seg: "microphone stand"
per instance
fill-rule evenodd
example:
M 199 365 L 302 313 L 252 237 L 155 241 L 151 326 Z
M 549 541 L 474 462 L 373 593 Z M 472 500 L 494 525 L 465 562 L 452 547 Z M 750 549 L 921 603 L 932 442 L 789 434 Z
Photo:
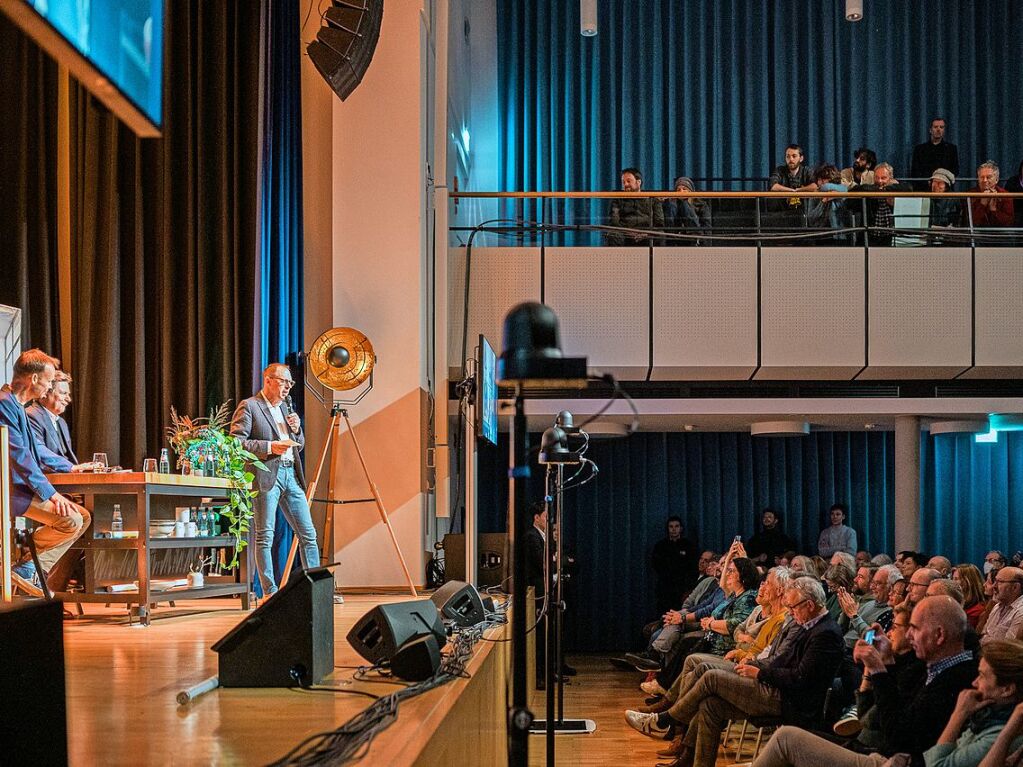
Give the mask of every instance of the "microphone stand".
M 527 528 L 527 482 L 530 472 L 528 461 L 528 437 L 522 383 L 517 383 L 515 389 L 515 406 L 512 436 L 512 468 L 510 472 L 510 495 L 508 529 L 512 531 L 513 569 L 512 592 L 512 706 L 509 712 L 509 767 L 528 767 L 528 737 L 534 714 L 528 708 L 526 632 L 526 550 L 523 544 Z

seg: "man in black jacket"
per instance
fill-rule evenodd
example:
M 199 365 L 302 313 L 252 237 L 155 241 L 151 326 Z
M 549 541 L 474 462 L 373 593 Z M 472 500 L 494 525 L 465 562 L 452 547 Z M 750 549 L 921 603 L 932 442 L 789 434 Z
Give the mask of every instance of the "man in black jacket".
M 741 663 L 734 670 L 714 669 L 707 672 L 666 713 L 644 714 L 626 711 L 626 720 L 633 728 L 653 737 L 663 737 L 672 723 L 686 727 L 677 758 L 670 767 L 714 767 L 722 728 L 728 720 L 771 716 L 805 727 L 818 725 L 827 689 L 831 684 L 843 654 L 842 634 L 826 609 L 824 591 L 819 581 L 809 577 L 799 577 L 789 581 L 782 602 L 794 620 L 795 630 L 783 631 L 775 641 L 781 645 L 767 659 Z
M 780 513 L 772 508 L 765 508 L 762 513 L 762 527 L 760 531 L 752 536 L 746 546 L 747 555 L 755 562 L 763 565 L 769 569 L 776 565 L 776 559 L 785 552 L 799 550 L 794 540 L 784 532 Z
M 698 549 L 694 543 L 682 535 L 683 530 L 681 518 L 673 514 L 666 520 L 666 536 L 654 545 L 652 553 L 652 562 L 655 578 L 655 596 L 658 615 L 662 615 L 669 610 L 678 608 L 682 601 L 686 592 L 694 585 L 697 568 Z
M 867 755 L 831 742 L 821 737 L 794 727 L 783 727 L 777 731 L 756 761 L 753 767 L 781 767 L 788 764 L 797 767 L 826 764 L 832 767 L 859 767 L 870 764 L 881 764 L 885 758 L 900 753 L 910 754 L 912 765 L 924 765 L 923 752 L 935 744 L 951 715 L 961 691 L 970 687 L 977 674 L 978 664 L 972 653 L 963 647 L 968 621 L 962 607 L 949 596 L 929 596 L 913 609 L 908 634 L 910 644 L 923 667 L 912 684 L 900 689 L 895 672 L 895 660 L 887 639 L 879 635 L 872 645 L 860 640 L 854 651 L 854 658 L 863 664 L 866 677 L 873 689 L 876 712 L 875 722 L 881 736 L 876 753 Z
M 929 140 L 915 146 L 912 157 L 911 171 L 910 175 L 915 179 L 913 185 L 917 190 L 926 191 L 929 186 L 928 180 L 933 172 L 939 168 L 943 168 L 951 172 L 953 176 L 959 175 L 959 160 L 957 147 L 945 140 L 946 122 L 943 117 L 936 117 L 931 120 L 929 131 Z

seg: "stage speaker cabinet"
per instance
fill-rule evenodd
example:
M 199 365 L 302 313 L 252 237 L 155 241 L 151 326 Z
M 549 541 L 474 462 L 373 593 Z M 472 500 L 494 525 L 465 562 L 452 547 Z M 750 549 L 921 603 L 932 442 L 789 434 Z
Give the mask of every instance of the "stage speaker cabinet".
M 414 638 L 405 642 L 391 660 L 390 664 L 391 672 L 397 677 L 406 681 L 415 682 L 426 680 L 435 675 L 440 670 L 441 658 L 440 649 L 437 638 L 431 633 L 427 635 Z
M 502 586 L 510 574 L 508 570 L 509 559 L 507 555 L 508 537 L 507 533 L 486 533 L 478 535 L 478 586 L 482 588 Z M 465 557 L 465 541 L 464 534 L 447 534 L 443 539 L 445 579 L 450 580 L 466 580 Z
M 317 38 L 307 46 L 307 52 L 316 69 L 340 98 L 343 102 L 361 82 L 373 56 L 380 32 L 384 0 L 332 0 L 331 6 L 323 12 L 323 24 L 317 34 Z
M 219 656 L 219 682 L 222 687 L 289 687 L 315 685 L 334 670 L 334 582 L 330 565 L 294 573 L 278 593 L 264 601 L 261 606 L 211 647 Z
M 401 647 L 411 640 L 428 635 L 434 636 L 439 649 L 446 644 L 447 635 L 439 612 L 432 600 L 425 599 L 378 605 L 363 616 L 348 633 L 347 640 L 360 656 L 375 665 L 391 662 Z
M 479 593 L 475 587 L 462 581 L 449 581 L 434 592 L 431 598 L 444 619 L 454 621 L 457 626 L 464 627 L 473 626 L 485 620 L 486 616 L 482 600 Z
M 0 719 L 0 764 L 45 766 L 52 765 L 66 765 L 68 760 L 67 743 L 64 652 L 63 643 L 63 610 L 61 602 L 51 601 L 0 608 L 0 656 L 3 660 L 4 670 L 0 675 L 0 694 L 6 703 Z

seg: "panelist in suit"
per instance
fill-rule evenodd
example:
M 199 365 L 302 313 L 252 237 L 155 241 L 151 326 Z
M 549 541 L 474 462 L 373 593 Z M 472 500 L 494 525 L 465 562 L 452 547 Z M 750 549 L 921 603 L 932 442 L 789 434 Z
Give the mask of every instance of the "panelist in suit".
M 24 409 L 26 403 L 46 395 L 51 388 L 59 362 L 37 348 L 22 353 L 15 363 L 9 390 L 0 393 L 0 424 L 9 427 L 9 451 L 12 474 L 10 500 L 13 513 L 34 520 L 41 525 L 33 535 L 42 568 L 49 571 L 91 522 L 89 512 L 57 491 L 44 475 L 37 444 Z M 63 585 L 51 583 L 51 588 Z
M 71 401 L 70 385 L 71 376 L 63 371 L 57 369 L 51 390 L 26 408 L 29 424 L 35 437 L 42 467 L 51 472 L 71 472 L 94 467 L 93 463 L 89 462 L 80 464 L 73 450 L 68 425 L 62 416 Z
M 298 452 L 304 448 L 305 440 L 299 417 L 286 400 L 294 384 L 289 367 L 280 363 L 272 363 L 263 372 L 263 388 L 253 396 L 240 402 L 232 419 L 231 434 L 240 438 L 244 447 L 266 465 L 266 471 L 252 466 L 258 494 L 253 500 L 255 527 L 255 553 L 256 567 L 262 589 L 267 596 L 274 594 L 278 588 L 274 577 L 271 551 L 278 505 L 299 538 L 301 559 L 304 569 L 319 566 L 319 551 L 304 488 L 305 480 Z

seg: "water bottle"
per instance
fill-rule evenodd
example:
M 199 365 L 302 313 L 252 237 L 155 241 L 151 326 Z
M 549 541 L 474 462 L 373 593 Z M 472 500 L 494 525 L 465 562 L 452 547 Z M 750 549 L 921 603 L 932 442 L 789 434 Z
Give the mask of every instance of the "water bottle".
M 123 520 L 120 508 L 120 504 L 114 504 L 113 508 L 111 526 L 111 534 L 119 534 L 123 532 Z
M 219 535 L 219 515 L 212 507 L 208 512 L 209 517 L 208 528 L 210 537 L 215 537 Z
M 198 513 L 198 533 L 199 537 L 208 537 L 209 533 L 208 528 L 208 518 L 205 509 L 200 509 Z
M 159 473 L 164 474 L 170 474 L 170 466 L 168 452 L 166 448 L 161 449 L 159 464 Z
M 212 448 L 211 448 L 206 451 L 205 466 L 205 473 L 207 477 L 216 477 L 216 470 L 214 452 Z

